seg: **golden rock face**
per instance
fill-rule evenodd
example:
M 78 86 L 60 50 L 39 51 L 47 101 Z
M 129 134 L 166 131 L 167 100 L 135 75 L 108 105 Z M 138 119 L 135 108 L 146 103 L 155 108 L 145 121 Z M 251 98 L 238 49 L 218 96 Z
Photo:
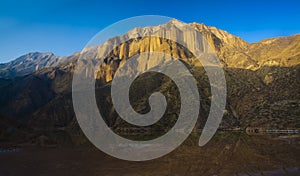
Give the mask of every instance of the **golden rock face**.
M 242 39 L 223 30 L 197 23 L 193 23 L 187 24 L 193 27 L 200 32 L 210 45 L 211 48 L 216 52 L 225 68 L 237 68 L 251 70 L 257 70 L 265 66 L 271 66 L 288 67 L 300 64 L 300 35 L 296 35 L 288 37 L 283 37 L 271 39 L 266 39 L 256 43 L 248 43 Z M 126 59 L 130 58 L 135 55 L 144 52 L 163 52 L 173 57 L 178 58 L 192 62 L 192 54 L 185 48 L 172 41 L 156 37 L 137 37 L 134 39 L 126 42 L 115 48 L 110 54 L 108 58 L 108 63 L 106 63 L 105 67 L 108 71 L 101 73 L 98 77 L 101 75 L 106 78 L 107 82 L 111 81 L 117 67 L 120 63 L 124 63 Z M 179 22 L 172 21 L 164 25 L 152 27 L 138 28 L 132 30 L 123 36 L 116 37 L 108 40 L 110 44 L 123 39 L 123 38 L 135 36 L 137 32 L 140 33 L 154 33 L 157 31 L 163 31 L 167 35 L 171 35 L 179 37 L 185 35 L 186 31 L 176 28 L 176 25 L 184 25 Z M 160 61 L 157 59 L 149 59 L 147 66 L 148 65 L 156 65 L 155 63 Z M 183 39 L 191 42 L 191 46 L 196 45 L 198 41 Z M 106 47 L 104 50 L 108 50 Z M 99 51 L 100 54 L 103 51 Z M 197 65 L 198 63 L 193 63 Z

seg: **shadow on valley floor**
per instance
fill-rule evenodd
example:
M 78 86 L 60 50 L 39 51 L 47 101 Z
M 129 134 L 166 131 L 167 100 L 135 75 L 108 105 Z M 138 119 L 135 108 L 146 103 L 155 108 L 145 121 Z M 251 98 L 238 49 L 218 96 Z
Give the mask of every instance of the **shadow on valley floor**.
M 13 152 L 0 153 L 0 175 L 6 176 L 19 175 L 37 175 L 50 176 L 54 175 L 61 176 L 69 175 L 80 176 L 106 175 L 115 176 L 127 175 L 140 176 L 167 175 L 190 176 L 188 175 L 203 176 L 239 176 L 252 176 L 299 175 L 300 162 L 298 157 L 300 154 L 300 145 L 299 136 L 294 143 L 289 143 L 270 136 L 249 136 L 243 133 L 237 132 L 217 133 L 217 135 L 208 144 L 203 147 L 196 146 L 199 135 L 195 134 L 191 135 L 187 141 L 181 146 L 166 156 L 153 160 L 142 162 L 130 162 L 117 159 L 103 153 L 94 147 L 88 146 L 43 148 L 39 147 L 26 147 L 21 150 Z

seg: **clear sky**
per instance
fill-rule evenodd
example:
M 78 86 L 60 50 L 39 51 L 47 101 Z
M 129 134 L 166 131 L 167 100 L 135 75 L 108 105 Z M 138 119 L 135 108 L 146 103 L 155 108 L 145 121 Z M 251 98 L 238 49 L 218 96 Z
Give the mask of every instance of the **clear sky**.
M 104 1 L 72 0 L 61 0 L 57 1 L 53 0 L 0 0 L 0 62 L 6 62 L 26 53 L 35 51 L 46 52 L 53 52 L 54 54 L 62 56 L 69 55 L 76 51 L 81 51 L 87 42 L 99 31 L 109 25 L 125 18 L 142 15 L 162 15 L 171 17 L 187 23 L 193 22 L 204 23 L 211 26 L 215 26 L 228 32 L 241 37 L 248 42 L 255 42 L 265 38 L 292 35 L 300 32 L 300 0 L 229 0 L 225 1 L 211 0 L 202 1 L 200 0 L 172 0 L 168 1 L 158 0 L 138 0 L 124 1 L 108 0 Z

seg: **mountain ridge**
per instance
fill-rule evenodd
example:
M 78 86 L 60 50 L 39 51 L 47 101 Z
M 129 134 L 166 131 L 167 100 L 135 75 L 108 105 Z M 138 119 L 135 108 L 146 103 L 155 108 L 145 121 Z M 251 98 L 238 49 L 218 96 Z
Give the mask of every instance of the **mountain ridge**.
M 294 38 L 300 38 L 300 34 L 296 34 L 291 36 L 283 37 L 270 38 L 264 39 L 258 42 L 253 43 L 249 43 L 245 41 L 241 38 L 233 35 L 224 30 L 219 29 L 213 26 L 208 26 L 202 23 L 198 23 L 194 22 L 186 24 L 175 19 L 173 19 L 165 24 L 160 25 L 156 26 L 149 26 L 142 28 L 135 28 L 129 31 L 125 34 L 120 36 L 116 36 L 109 39 L 104 43 L 110 42 L 114 44 L 114 41 L 127 35 L 135 36 L 134 35 L 138 29 L 138 33 L 142 33 L 142 31 L 153 30 L 153 31 L 157 30 L 162 26 L 170 24 L 182 26 L 184 25 L 188 25 L 193 27 L 200 32 L 205 36 L 209 43 L 217 53 L 221 60 L 231 57 L 233 59 L 224 61 L 228 67 L 238 67 L 250 69 L 256 69 L 260 66 L 257 65 L 263 66 L 263 63 L 259 63 L 257 59 L 252 59 L 253 56 L 248 54 L 254 52 L 246 51 L 250 48 L 255 48 L 259 45 L 266 45 L 270 44 L 279 40 L 288 40 Z M 27 74 L 33 73 L 33 72 L 46 67 L 54 67 L 60 64 L 58 62 L 67 63 L 66 59 L 76 54 L 68 56 L 56 56 L 52 53 L 48 52 L 44 53 L 36 52 L 31 52 L 21 56 L 9 62 L 0 64 L 0 77 L 5 78 L 11 78 L 15 76 L 23 76 Z M 29 65 L 29 67 L 27 67 L 22 63 L 24 60 L 28 62 L 28 58 L 33 57 L 31 56 L 35 57 Z M 244 60 L 243 63 L 237 59 L 234 55 L 237 55 Z M 38 59 L 41 57 L 45 57 L 45 61 Z M 252 63 L 245 66 L 245 61 Z M 234 53 L 232 55 L 231 51 L 234 50 L 234 52 L 238 52 L 238 54 Z
M 53 53 L 49 52 L 42 53 L 38 52 L 31 52 L 29 53 L 21 56 L 17 58 L 16 59 L 6 63 L 0 64 L 0 77 L 5 78 L 9 78 L 17 76 L 24 76 L 32 73 L 46 67 L 52 67 L 56 66 L 60 59 L 60 57 L 59 56 L 55 56 Z

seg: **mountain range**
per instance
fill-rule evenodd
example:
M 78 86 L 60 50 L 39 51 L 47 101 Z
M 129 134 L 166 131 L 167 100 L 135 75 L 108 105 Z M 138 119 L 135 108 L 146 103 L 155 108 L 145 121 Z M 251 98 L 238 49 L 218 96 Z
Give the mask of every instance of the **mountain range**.
M 200 32 L 220 59 L 225 74 L 227 85 L 227 103 L 220 129 L 243 128 L 250 126 L 260 126 L 278 128 L 300 128 L 299 120 L 300 114 L 300 34 L 291 36 L 266 39 L 256 43 L 248 43 L 242 39 L 218 28 L 196 23 L 185 24 L 173 19 L 169 22 L 158 26 L 152 26 L 141 28 L 135 28 L 122 35 L 107 40 L 108 43 L 115 43 L 121 39 L 140 33 L 175 30 L 184 35 L 186 31 L 182 30 L 179 26 L 188 25 Z M 85 140 L 77 124 L 72 104 L 72 75 L 80 53 L 62 57 L 49 53 L 41 53 L 36 52 L 27 54 L 7 63 L 0 64 L 0 141 L 8 142 L 17 141 L 27 142 L 34 141 L 41 135 L 45 135 L 55 143 L 66 141 L 76 144 L 80 144 Z M 186 49 L 172 41 L 156 38 L 136 36 L 134 40 L 123 43 L 114 49 L 105 60 L 97 74 L 96 92 L 102 92 L 96 95 L 98 103 L 104 105 L 98 108 L 107 117 L 106 121 L 113 129 L 130 126 L 120 119 L 114 109 L 109 95 L 111 82 L 120 64 L 136 54 L 147 51 L 160 51 L 175 57 L 179 57 L 190 66 L 191 72 L 199 79 L 198 85 L 201 98 L 201 104 L 198 128 L 202 128 L 209 111 L 210 104 L 209 97 L 211 93 L 205 71 L 201 65 L 193 64 L 193 55 Z M 160 74 L 150 74 L 140 78 L 132 87 L 134 93 L 131 101 L 135 111 L 144 112 L 150 111 L 146 100 L 154 89 L 167 95 L 173 95 L 177 90 L 172 81 Z M 175 123 L 180 105 L 181 104 L 175 101 L 178 97 L 169 96 L 167 110 L 164 118 L 156 128 L 157 130 Z M 149 58 L 148 63 L 159 62 Z M 192 41 L 194 46 L 196 41 Z

